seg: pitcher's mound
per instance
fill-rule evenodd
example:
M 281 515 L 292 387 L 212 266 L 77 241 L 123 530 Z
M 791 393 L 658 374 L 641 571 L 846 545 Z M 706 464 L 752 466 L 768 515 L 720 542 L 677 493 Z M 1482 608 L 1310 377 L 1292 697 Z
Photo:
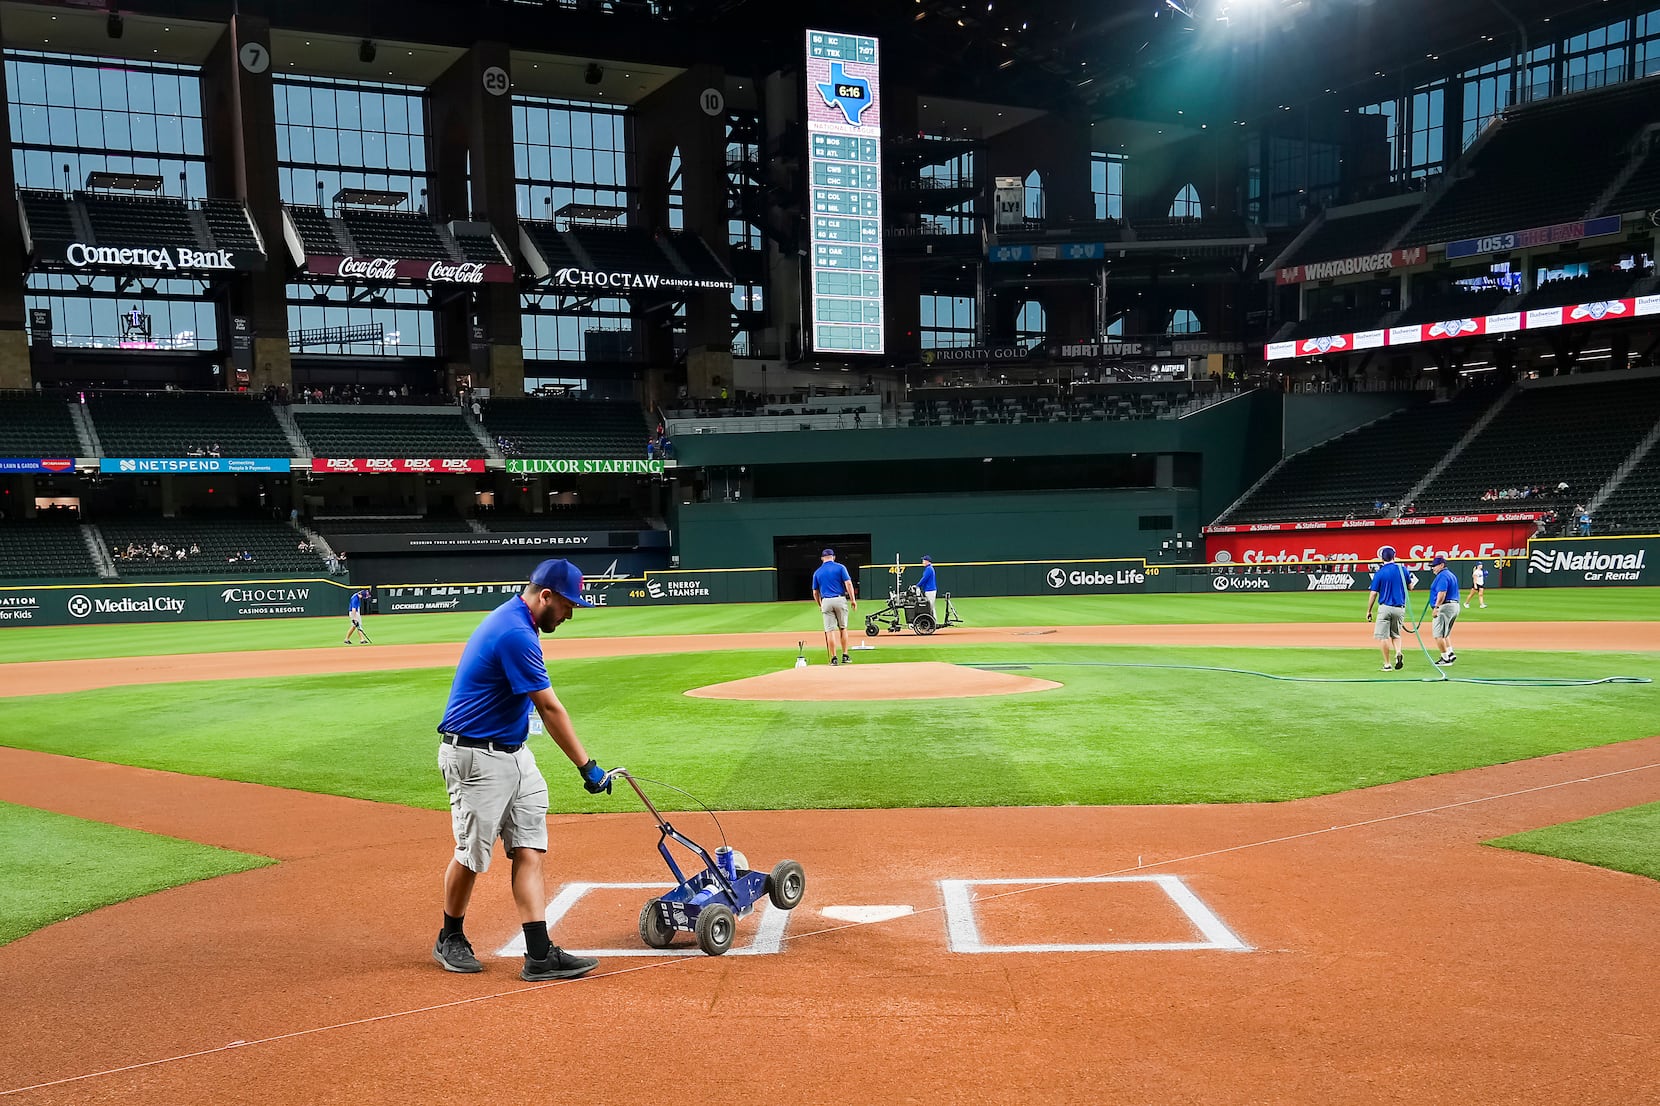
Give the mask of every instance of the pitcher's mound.
M 690 690 L 684 694 L 697 698 L 761 701 L 835 702 L 951 698 L 1015 694 L 1050 690 L 1063 686 L 1057 683 L 1008 673 L 935 662 L 854 664 L 833 667 L 821 662 L 806 668 L 791 669 Z

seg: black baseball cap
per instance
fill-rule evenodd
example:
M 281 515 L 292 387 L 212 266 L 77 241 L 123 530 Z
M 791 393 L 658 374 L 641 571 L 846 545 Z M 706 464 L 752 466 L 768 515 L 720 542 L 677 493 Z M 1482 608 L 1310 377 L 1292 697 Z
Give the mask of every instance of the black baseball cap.
M 529 582 L 534 586 L 550 589 L 575 605 L 583 607 L 594 607 L 593 603 L 582 600 L 583 575 L 575 565 L 561 557 L 542 561 L 532 573 Z
M 831 557 L 835 556 L 834 550 L 830 548 L 826 548 L 821 551 L 821 557 Z

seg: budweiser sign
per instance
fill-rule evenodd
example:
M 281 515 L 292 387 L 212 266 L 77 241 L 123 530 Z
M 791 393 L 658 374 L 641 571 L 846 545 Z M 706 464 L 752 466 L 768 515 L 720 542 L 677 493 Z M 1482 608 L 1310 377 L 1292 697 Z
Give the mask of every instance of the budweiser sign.
M 312 459 L 311 468 L 314 473 L 323 472 L 362 474 L 381 474 L 402 473 L 425 474 L 476 474 L 485 472 L 485 461 L 481 459 L 424 459 L 372 458 L 319 458 Z

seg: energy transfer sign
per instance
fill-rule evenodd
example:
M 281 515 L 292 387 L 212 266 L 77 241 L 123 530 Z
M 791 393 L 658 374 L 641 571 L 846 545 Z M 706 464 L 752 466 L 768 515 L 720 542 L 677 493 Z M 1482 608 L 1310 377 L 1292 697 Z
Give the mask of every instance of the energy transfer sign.
M 814 348 L 822 352 L 884 353 L 883 259 L 881 173 L 881 106 L 878 38 L 808 30 L 806 38 L 809 221 L 808 244 L 812 289 L 809 326 Z
M 507 473 L 522 475 L 554 474 L 561 475 L 641 475 L 660 474 L 665 471 L 665 463 L 660 460 L 631 459 L 627 460 L 607 459 L 571 460 L 523 459 L 508 459 L 505 463 Z

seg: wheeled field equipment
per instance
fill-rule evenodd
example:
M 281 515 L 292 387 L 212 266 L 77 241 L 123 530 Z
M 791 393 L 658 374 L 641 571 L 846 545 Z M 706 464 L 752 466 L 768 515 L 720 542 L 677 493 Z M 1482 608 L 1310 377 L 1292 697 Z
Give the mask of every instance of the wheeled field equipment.
M 884 626 L 891 634 L 900 632 L 902 624 L 908 624 L 913 633 L 926 636 L 934 633 L 939 627 L 961 624 L 963 620 L 955 610 L 948 593 L 939 593 L 932 611 L 926 596 L 919 587 L 900 585 L 890 590 L 886 607 L 865 616 L 865 631 L 867 636 L 877 637 Z
M 660 832 L 658 848 L 677 884 L 673 889 L 644 903 L 638 922 L 640 938 L 649 948 L 669 949 L 678 931 L 693 932 L 700 950 L 711 956 L 721 956 L 733 946 L 737 919 L 747 916 L 762 897 L 768 898 L 776 909 L 791 910 L 801 903 L 805 890 L 804 867 L 794 860 L 782 860 L 768 873 L 749 870 L 744 855 L 724 844 L 713 855 L 667 822 L 627 769 L 619 768 L 607 772 L 602 783 L 618 779 L 627 780 L 655 821 Z M 684 874 L 667 845 L 670 839 L 695 855 L 704 867 L 688 876 Z

